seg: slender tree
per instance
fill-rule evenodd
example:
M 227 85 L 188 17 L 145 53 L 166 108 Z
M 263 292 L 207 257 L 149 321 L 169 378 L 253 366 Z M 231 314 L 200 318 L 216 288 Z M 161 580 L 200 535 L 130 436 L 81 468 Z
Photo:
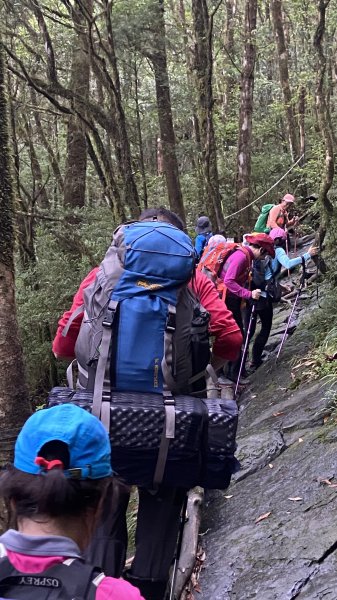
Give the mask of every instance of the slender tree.
M 256 44 L 255 39 L 257 15 L 257 0 L 246 0 L 245 7 L 245 19 L 244 30 L 245 44 L 242 68 L 241 83 L 238 148 L 237 159 L 236 191 L 237 207 L 238 210 L 245 207 L 250 202 L 251 190 L 251 152 L 252 130 L 253 99 L 254 89 L 254 75 L 256 55 Z M 247 222 L 249 222 L 249 210 L 245 210 L 240 213 L 240 222 L 243 227 L 247 227 Z
M 170 208 L 180 216 L 185 223 L 186 221 L 185 210 L 183 202 L 179 176 L 179 171 L 176 153 L 176 143 L 171 105 L 170 86 L 167 65 L 166 42 L 166 35 L 164 15 L 164 0 L 155 0 L 153 9 L 154 47 L 148 54 L 153 66 L 154 72 L 160 137 L 162 148 L 163 166 L 167 189 Z
M 224 225 L 219 184 L 216 143 L 213 120 L 213 108 L 214 104 L 212 82 L 213 65 L 212 46 L 214 10 L 210 16 L 209 14 L 206 0 L 192 0 L 192 7 L 195 44 L 195 70 L 197 87 L 200 140 L 205 189 L 205 203 L 214 228 L 218 230 L 224 230 Z
M 321 244 L 325 236 L 328 220 L 333 216 L 333 206 L 328 197 L 328 193 L 333 183 L 334 171 L 334 154 L 333 141 L 328 119 L 327 114 L 328 109 L 325 98 L 326 57 L 324 51 L 323 45 L 326 23 L 326 10 L 331 0 L 316 0 L 318 15 L 318 22 L 313 41 L 314 48 L 316 52 L 317 66 L 317 77 L 315 95 L 316 105 L 319 127 L 321 135 L 323 147 L 325 148 L 325 166 L 322 172 L 322 176 L 319 194 L 319 201 L 323 210 L 322 213 L 320 233 L 320 242 Z
M 19 429 L 30 413 L 30 409 L 24 371 L 22 351 L 19 336 L 16 314 L 14 279 L 14 231 L 13 226 L 14 208 L 11 175 L 10 170 L 7 113 L 4 79 L 4 66 L 2 46 L 0 41 L 0 379 L 1 383 L 0 388 L 0 467 L 11 460 L 12 456 L 13 444 Z
M 89 45 L 86 31 L 87 27 L 87 19 L 92 18 L 93 4 L 93 0 L 82 0 L 83 10 L 75 2 L 72 12 L 75 31 L 72 53 L 71 81 L 70 86 L 74 93 L 73 108 L 75 114 L 70 115 L 68 121 L 66 163 L 64 183 L 64 204 L 73 207 L 83 207 L 85 203 L 86 176 L 87 162 L 87 149 L 86 132 L 84 123 L 77 113 L 81 108 L 78 104 L 76 97 L 80 96 L 82 101 L 88 100 L 89 94 L 90 71 L 89 50 Z
M 283 26 L 282 5 L 282 0 L 272 0 L 271 5 L 271 10 L 273 26 L 276 42 L 279 69 L 280 81 L 283 95 L 284 105 L 287 123 L 289 145 L 291 156 L 293 161 L 297 159 L 299 155 L 299 136 L 297 123 L 295 118 L 292 98 L 292 94 L 289 81 L 288 54 Z

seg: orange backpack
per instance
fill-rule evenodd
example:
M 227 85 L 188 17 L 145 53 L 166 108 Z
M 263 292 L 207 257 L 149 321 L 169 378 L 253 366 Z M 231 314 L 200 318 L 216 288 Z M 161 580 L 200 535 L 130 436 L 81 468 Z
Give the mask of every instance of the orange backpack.
M 219 276 L 222 269 L 229 256 L 237 250 L 241 250 L 245 254 L 247 261 L 247 268 L 249 271 L 252 260 L 248 249 L 243 245 L 233 242 L 220 242 L 216 244 L 209 243 L 204 250 L 196 269 L 202 272 L 215 283 L 217 289 L 221 298 L 225 299 L 226 288 L 223 281 Z

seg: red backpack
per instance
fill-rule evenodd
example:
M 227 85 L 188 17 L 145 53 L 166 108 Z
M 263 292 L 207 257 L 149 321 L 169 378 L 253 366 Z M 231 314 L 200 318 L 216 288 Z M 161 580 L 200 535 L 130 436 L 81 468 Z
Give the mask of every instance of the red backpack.
M 241 250 L 245 254 L 247 261 L 247 268 L 249 271 L 252 261 L 251 256 L 247 248 L 240 244 L 233 242 L 220 242 L 216 244 L 209 243 L 205 248 L 197 268 L 214 282 L 221 298 L 225 299 L 226 288 L 223 281 L 219 276 L 222 269 L 229 256 L 237 250 Z

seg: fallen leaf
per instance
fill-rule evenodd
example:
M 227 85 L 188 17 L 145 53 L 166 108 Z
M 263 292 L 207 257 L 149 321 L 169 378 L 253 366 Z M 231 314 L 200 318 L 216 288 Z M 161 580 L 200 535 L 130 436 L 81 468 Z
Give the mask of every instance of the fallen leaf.
M 256 395 L 252 395 L 251 398 L 253 399 L 257 397 Z
M 329 418 L 327 415 L 325 418 L 324 416 L 323 422 L 324 424 L 328 422 Z
M 271 511 L 266 513 L 262 515 L 261 515 L 256 519 L 255 524 L 259 523 L 261 521 L 266 519 L 271 515 Z
M 333 485 L 332 484 L 330 480 L 328 479 L 320 479 L 319 482 L 321 484 L 325 484 L 329 486 Z
M 274 413 L 273 414 L 274 417 L 280 416 L 284 414 L 284 412 L 276 412 Z
M 300 501 L 304 499 L 301 497 L 289 497 L 288 500 L 295 501 Z
M 272 469 L 273 468 L 273 464 L 271 463 L 270 462 L 268 466 L 270 466 L 268 467 Z
M 225 498 L 228 499 L 232 498 L 234 496 L 232 495 L 225 495 Z
M 303 442 L 303 438 L 300 437 L 298 440 L 299 443 Z

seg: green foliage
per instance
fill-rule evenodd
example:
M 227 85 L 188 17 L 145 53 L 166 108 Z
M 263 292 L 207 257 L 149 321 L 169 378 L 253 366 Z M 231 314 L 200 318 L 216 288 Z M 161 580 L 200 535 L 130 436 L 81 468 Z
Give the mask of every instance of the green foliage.
M 18 265 L 16 278 L 17 284 L 17 301 L 19 322 L 30 389 L 33 396 L 44 394 L 51 385 L 50 372 L 52 363 L 51 342 L 56 331 L 58 320 L 65 310 L 70 308 L 73 296 L 83 278 L 93 266 L 92 258 L 98 265 L 110 242 L 115 225 L 112 220 L 111 213 L 107 207 L 94 208 L 77 212 L 79 223 L 70 227 L 67 231 L 68 241 L 75 236 L 75 245 L 78 238 L 84 241 L 83 252 L 80 256 L 74 253 L 70 253 L 64 239 L 64 228 L 68 216 L 52 224 L 40 225 L 36 233 L 36 244 L 37 264 L 26 271 L 21 271 Z M 84 252 L 87 248 L 90 258 Z M 60 378 L 63 374 L 63 369 L 60 369 Z
M 321 307 L 316 309 L 300 326 L 309 330 L 314 334 L 314 342 L 312 350 L 304 357 L 295 360 L 292 370 L 292 374 L 294 382 L 296 381 L 296 386 L 306 381 L 321 380 L 328 388 L 337 383 L 337 314 L 335 308 L 335 293 L 331 289 L 330 292 L 325 294 Z

